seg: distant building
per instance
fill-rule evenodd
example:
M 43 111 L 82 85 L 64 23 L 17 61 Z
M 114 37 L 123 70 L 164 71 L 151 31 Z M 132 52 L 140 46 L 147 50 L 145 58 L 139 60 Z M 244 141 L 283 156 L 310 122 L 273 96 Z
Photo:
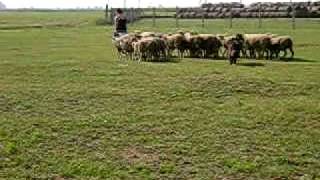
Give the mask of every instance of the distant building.
M 5 3 L 4 5 L 1 1 L 0 3 L 0 10 L 2 10 L 6 9 Z

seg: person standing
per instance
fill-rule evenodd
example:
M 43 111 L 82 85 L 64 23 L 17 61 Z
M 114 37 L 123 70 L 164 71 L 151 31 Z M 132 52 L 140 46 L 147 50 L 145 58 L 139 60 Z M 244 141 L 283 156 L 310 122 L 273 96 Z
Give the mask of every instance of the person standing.
M 114 36 L 116 37 L 120 37 L 126 34 L 127 34 L 127 19 L 122 9 L 117 9 L 116 11 L 116 15 L 114 20 L 115 24 L 115 31 Z

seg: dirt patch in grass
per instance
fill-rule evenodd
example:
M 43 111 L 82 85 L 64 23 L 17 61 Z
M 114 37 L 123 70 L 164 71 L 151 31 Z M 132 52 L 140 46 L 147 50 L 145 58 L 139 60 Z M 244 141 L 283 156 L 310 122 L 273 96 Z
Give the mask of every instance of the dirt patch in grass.
M 158 153 L 153 150 L 148 149 L 141 147 L 134 146 L 126 148 L 120 153 L 120 155 L 121 157 L 130 164 L 141 164 L 139 163 L 153 165 L 160 163 L 160 158 Z

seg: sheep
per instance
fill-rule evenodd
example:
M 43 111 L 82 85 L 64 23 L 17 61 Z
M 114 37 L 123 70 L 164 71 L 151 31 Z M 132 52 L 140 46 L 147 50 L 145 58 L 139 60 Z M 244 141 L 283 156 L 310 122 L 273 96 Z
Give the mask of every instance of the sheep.
M 275 55 L 276 60 L 277 59 L 279 58 L 280 48 L 280 43 L 279 38 L 274 37 L 272 38 L 271 39 L 271 44 L 269 48 L 270 54 L 270 60 L 272 60 Z
M 159 37 L 155 37 L 153 40 L 155 44 L 154 43 L 155 47 L 154 52 L 153 51 L 153 56 L 155 60 L 160 60 L 162 59 L 167 60 L 167 44 L 165 40 Z
M 180 59 L 184 57 L 184 54 L 187 49 L 186 44 L 186 40 L 185 36 L 180 33 L 179 34 L 175 34 L 166 36 L 167 44 L 167 45 L 169 49 L 169 55 L 171 55 L 172 51 L 177 50 L 178 52 L 178 56 Z
M 139 41 L 138 40 L 138 36 L 137 38 L 136 34 L 128 34 L 123 36 L 122 36 L 118 38 L 114 39 L 113 43 L 117 49 L 120 60 L 124 57 L 129 57 L 131 60 L 133 57 L 133 51 L 134 53 L 133 42 Z
M 122 36 L 118 38 L 114 38 L 113 42 L 118 52 L 120 59 L 124 57 L 141 61 L 151 60 L 155 61 L 160 60 L 167 60 L 171 55 L 173 51 L 178 51 L 178 58 L 183 58 L 186 51 L 190 53 L 190 57 L 213 58 L 219 57 L 219 51 L 222 46 L 224 47 L 223 57 L 228 52 L 227 58 L 229 59 L 231 64 L 236 64 L 241 52 L 246 58 L 248 49 L 251 58 L 255 58 L 258 53 L 258 58 L 262 58 L 266 52 L 266 57 L 272 59 L 275 57 L 278 58 L 280 52 L 284 52 L 283 58 L 287 56 L 287 51 L 290 50 L 292 59 L 294 55 L 292 38 L 288 36 L 279 36 L 271 33 L 263 34 L 237 34 L 232 36 L 207 34 L 199 34 L 187 32 L 180 32 L 173 34 L 167 34 L 152 32 L 135 32 Z
M 282 50 L 284 53 L 284 54 L 282 58 L 285 58 L 287 55 L 287 51 L 288 49 L 291 53 L 291 60 L 294 57 L 293 42 L 292 38 L 289 36 L 277 36 L 279 37 L 275 37 L 271 38 L 271 45 L 269 49 L 270 49 L 271 55 L 270 55 L 272 60 L 273 56 L 274 53 L 277 59 L 279 56 L 279 54 Z
M 220 57 L 219 56 L 219 49 L 221 48 L 222 44 L 216 36 L 211 34 L 199 34 L 199 36 L 201 39 L 200 49 L 203 51 L 203 57 L 206 58 L 210 57 L 212 54 L 214 58 Z
M 143 38 L 133 44 L 134 48 L 134 54 L 139 61 L 145 61 L 152 58 L 152 54 L 153 50 L 155 47 L 154 43 L 153 38 L 149 37 L 147 38 Z
M 172 34 L 163 34 L 162 37 L 163 40 L 165 40 L 167 48 L 167 53 L 170 58 L 172 56 L 172 52 L 175 50 L 175 46 L 174 39 L 172 36 Z
M 141 61 L 144 57 L 145 57 L 147 56 L 143 53 L 147 51 L 145 49 L 146 45 L 145 44 L 147 43 L 141 40 L 138 41 L 133 43 L 134 52 L 134 56 L 133 54 L 135 60 Z
M 142 60 L 145 61 L 149 59 L 154 60 L 161 60 L 162 57 L 165 60 L 167 60 L 167 54 L 166 49 L 167 51 L 167 46 L 165 40 L 162 39 L 157 37 L 145 37 L 147 38 L 142 38 L 142 39 L 134 43 L 134 54 L 136 58 L 140 61 Z
M 200 36 L 193 33 L 186 33 L 185 35 L 186 43 L 186 47 L 189 52 L 190 57 L 196 58 L 201 56 L 202 54 L 201 49 L 201 45 L 203 40 Z
M 154 32 L 144 32 L 140 33 L 140 35 L 142 38 L 149 37 L 155 37 L 156 33 Z
M 271 44 L 271 38 L 269 35 L 265 34 L 244 34 L 245 46 L 246 50 L 248 50 L 251 58 L 256 58 L 256 53 L 258 54 L 258 58 L 261 59 L 263 58 L 264 53 L 267 53 L 267 59 L 269 56 L 269 52 L 268 50 Z

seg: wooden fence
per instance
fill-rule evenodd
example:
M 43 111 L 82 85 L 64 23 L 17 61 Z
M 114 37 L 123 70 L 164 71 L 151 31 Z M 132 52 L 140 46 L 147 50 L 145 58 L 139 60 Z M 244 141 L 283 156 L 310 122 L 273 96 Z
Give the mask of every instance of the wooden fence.
M 129 23 L 132 23 L 138 20 L 143 18 L 147 18 L 152 19 L 152 26 L 156 26 L 158 18 L 174 18 L 176 22 L 175 24 L 177 28 L 180 26 L 182 19 L 199 19 L 203 28 L 205 28 L 207 19 L 212 19 L 208 14 L 208 8 L 181 8 L 178 7 L 174 8 L 143 8 L 145 9 L 137 8 L 131 8 L 123 9 L 126 15 Z M 243 18 L 236 13 L 235 8 L 231 6 L 227 7 L 227 3 L 223 17 L 213 17 L 213 19 L 219 19 L 217 18 L 227 19 L 229 28 L 233 28 L 233 22 L 235 18 Z M 254 18 L 258 19 L 258 28 L 262 28 L 263 24 L 263 19 L 267 18 L 266 13 L 262 8 L 260 3 L 256 3 L 256 8 L 255 13 L 254 11 L 255 16 L 249 18 Z M 293 9 L 289 15 L 285 18 L 291 18 L 292 28 L 295 29 L 296 27 L 296 17 L 295 4 L 292 3 L 288 5 Z M 106 19 L 112 24 L 114 23 L 115 11 L 117 10 L 112 8 L 110 10 L 107 5 L 106 10 Z M 194 13 L 194 16 L 183 16 L 187 14 L 190 13 Z M 191 11 L 196 10 L 196 13 Z M 244 17 L 247 18 L 249 17 Z
M 138 20 L 142 18 L 142 10 L 138 8 L 127 8 L 122 10 L 124 11 L 124 12 L 128 21 L 128 23 L 133 23 Z M 108 21 L 112 24 L 114 24 L 115 17 L 116 13 L 116 9 L 114 8 L 109 9 L 107 5 L 105 16 L 107 17 L 105 18 L 110 20 Z

